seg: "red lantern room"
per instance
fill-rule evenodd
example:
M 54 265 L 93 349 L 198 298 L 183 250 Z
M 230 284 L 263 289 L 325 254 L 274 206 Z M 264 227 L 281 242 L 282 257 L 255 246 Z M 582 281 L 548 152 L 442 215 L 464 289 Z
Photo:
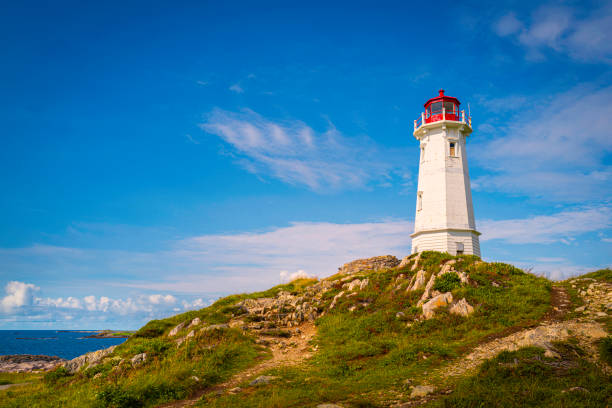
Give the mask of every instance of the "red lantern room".
M 445 90 L 441 89 L 438 96 L 430 99 L 424 104 L 426 117 L 426 123 L 429 123 L 442 120 L 451 120 L 456 121 L 460 120 L 459 107 L 460 103 L 457 98 L 443 95 Z
M 425 111 L 418 120 L 415 121 L 415 130 L 425 124 L 440 121 L 454 121 L 466 123 L 465 111 L 460 111 L 459 108 L 460 103 L 458 99 L 454 97 L 444 95 L 444 90 L 441 89 L 438 96 L 430 99 L 424 104 Z M 471 125 L 471 118 L 468 118 L 467 124 Z

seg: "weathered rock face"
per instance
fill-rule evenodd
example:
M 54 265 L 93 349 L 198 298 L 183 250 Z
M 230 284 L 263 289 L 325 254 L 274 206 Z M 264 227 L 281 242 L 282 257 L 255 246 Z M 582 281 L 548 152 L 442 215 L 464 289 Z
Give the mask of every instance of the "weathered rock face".
M 410 397 L 413 398 L 419 398 L 424 397 L 434 392 L 434 390 L 435 390 L 433 386 L 425 385 L 420 385 L 416 386 L 412 389 Z
M 92 352 L 82 355 L 64 363 L 64 367 L 71 373 L 75 373 L 84 368 L 93 367 L 101 363 L 103 359 L 112 353 L 117 346 L 111 346 L 110 348 L 104 349 Z
M 362 290 L 369 284 L 369 279 L 365 279 L 361 280 L 360 279 L 356 279 L 346 283 L 342 286 L 343 289 L 347 289 L 349 291 L 353 291 L 357 289 Z
M 463 298 L 457 302 L 450 307 L 449 310 L 450 313 L 460 315 L 466 317 L 470 315 L 474 312 L 474 308 L 470 305 L 467 302 L 465 298 Z
M 66 360 L 55 356 L 35 355 L 4 355 L 0 357 L 0 372 L 15 372 L 19 373 L 36 371 L 41 370 L 50 370 L 65 362 Z
M 453 297 L 451 293 L 447 292 L 434 297 L 423 305 L 423 316 L 425 319 L 429 319 L 433 317 L 436 309 L 446 306 L 452 303 Z
M 147 359 L 147 354 L 145 353 L 139 353 L 141 354 L 137 354 L 133 357 L 132 357 L 130 361 L 133 367 L 136 367 L 141 365 L 145 363 Z
M 348 275 L 366 271 L 387 269 L 397 267 L 401 262 L 394 256 L 386 255 L 382 256 L 356 260 L 345 264 L 339 268 L 339 273 Z
M 413 277 L 410 282 L 409 287 L 408 285 L 407 291 L 412 291 L 422 289 L 426 286 L 426 272 L 423 270 L 419 270 Z
M 169 332 L 168 336 L 172 337 L 176 335 L 181 330 L 186 326 L 187 322 L 182 322 L 175 327 Z
M 270 383 L 272 381 L 278 378 L 279 377 L 273 376 L 267 376 L 263 375 L 258 377 L 254 380 L 249 383 L 250 386 L 266 385 Z

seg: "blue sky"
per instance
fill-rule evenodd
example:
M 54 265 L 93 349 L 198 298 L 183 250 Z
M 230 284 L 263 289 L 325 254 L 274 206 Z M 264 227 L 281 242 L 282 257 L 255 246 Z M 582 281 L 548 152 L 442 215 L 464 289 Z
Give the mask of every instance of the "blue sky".
M 316 2 L 289 5 L 285 2 L 196 2 L 179 6 L 165 2 L 106 2 L 102 5 L 59 1 L 6 4 L 0 17 L 0 172 L 0 328 L 137 328 L 149 319 L 203 306 L 224 294 L 263 289 L 299 274 L 326 276 L 351 259 L 390 253 L 399 257 L 409 254 L 414 211 L 419 149 L 411 130 L 424 102 L 442 88 L 471 108 L 475 128 L 467 147 L 476 216 L 484 259 L 509 262 L 557 279 L 608 266 L 612 263 L 612 84 L 612 2 L 488 3 Z

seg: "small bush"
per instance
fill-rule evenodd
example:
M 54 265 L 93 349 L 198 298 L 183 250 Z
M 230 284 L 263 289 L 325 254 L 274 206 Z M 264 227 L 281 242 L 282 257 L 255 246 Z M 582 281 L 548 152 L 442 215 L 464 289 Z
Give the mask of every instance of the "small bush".
M 608 336 L 601 341 L 600 346 L 600 351 L 602 360 L 604 360 L 607 364 L 612 365 L 612 336 Z
M 48 383 L 55 383 L 59 380 L 66 377 L 70 376 L 70 374 L 66 368 L 62 366 L 57 368 L 56 369 L 46 373 L 44 377 L 44 381 Z
M 602 280 L 612 283 L 612 269 L 608 268 L 604 268 L 606 269 L 601 269 L 594 272 L 589 273 L 582 276 L 579 278 L 591 278 L 595 279 Z
M 461 281 L 457 273 L 453 272 L 448 272 L 436 277 L 434 284 L 433 289 L 442 292 L 449 292 L 456 288 L 460 287 Z
M 117 386 L 109 386 L 96 394 L 96 398 L 104 407 L 121 408 L 136 408 L 144 405 L 134 393 Z
M 166 330 L 172 326 L 171 322 L 164 320 L 152 320 L 136 332 L 132 337 L 139 338 L 149 338 L 158 337 L 162 335 Z
M 286 330 L 276 329 L 271 329 L 267 330 L 263 330 L 259 333 L 262 335 L 269 336 L 277 337 L 286 338 L 292 337 L 290 332 Z

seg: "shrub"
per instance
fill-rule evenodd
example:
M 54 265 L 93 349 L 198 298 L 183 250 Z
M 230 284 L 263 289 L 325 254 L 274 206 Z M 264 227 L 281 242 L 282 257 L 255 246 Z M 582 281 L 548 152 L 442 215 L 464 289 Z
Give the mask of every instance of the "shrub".
M 612 336 L 608 336 L 601 341 L 600 345 L 600 349 L 601 357 L 607 364 L 612 365 Z
M 166 320 L 152 320 L 149 322 L 135 333 L 133 337 L 137 338 L 141 337 L 142 338 L 151 338 L 161 336 L 166 330 L 172 326 L 172 323 Z
M 108 386 L 98 393 L 96 394 L 96 398 L 104 407 L 121 408 L 134 408 L 143 406 L 143 403 L 134 393 L 117 386 Z
M 526 273 L 511 265 L 503 263 L 495 262 L 489 264 L 491 271 L 501 276 L 518 275 L 522 275 Z
M 434 284 L 433 289 L 442 292 L 449 292 L 456 288 L 460 287 L 461 281 L 457 273 L 453 272 L 448 272 L 436 277 Z
M 44 377 L 44 381 L 48 383 L 54 383 L 63 378 L 70 376 L 70 374 L 66 368 L 62 366 L 61 366 L 59 367 L 58 367 L 54 370 L 47 372 Z

